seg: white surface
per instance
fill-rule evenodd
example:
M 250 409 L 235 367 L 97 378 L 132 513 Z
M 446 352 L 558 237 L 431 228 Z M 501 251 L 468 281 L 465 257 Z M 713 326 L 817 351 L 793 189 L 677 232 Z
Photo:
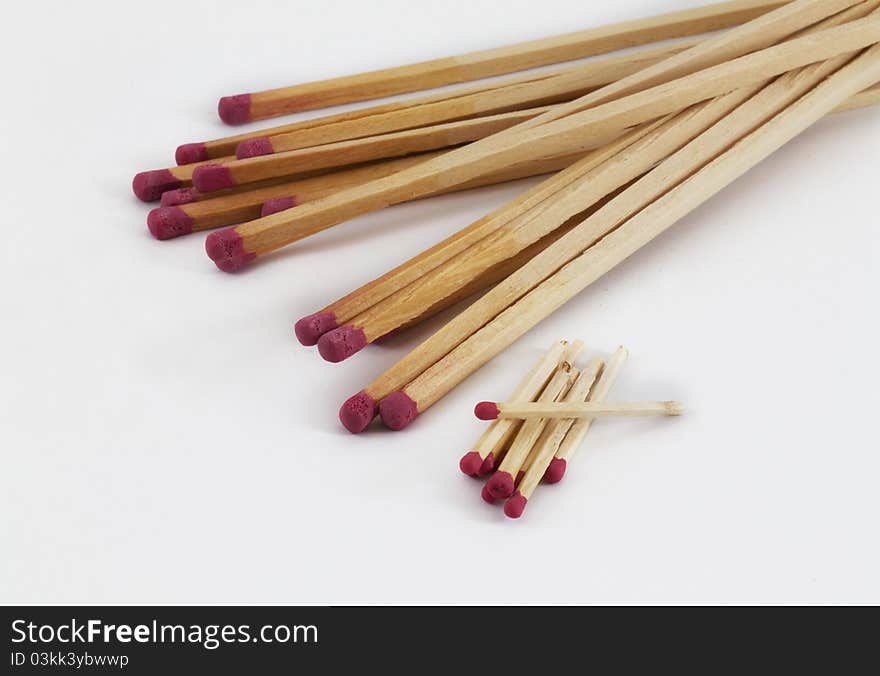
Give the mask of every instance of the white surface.
M 502 602 L 880 602 L 876 425 L 878 212 L 879 110 L 862 110 L 824 120 L 547 320 L 439 403 L 403 434 L 376 429 L 356 438 L 343 431 L 336 420 L 337 406 L 414 345 L 436 322 L 334 367 L 294 342 L 292 323 L 517 194 L 528 182 L 392 208 L 335 228 L 235 277 L 218 272 L 203 253 L 203 234 L 168 242 L 152 241 L 143 223 L 148 209 L 129 192 L 134 172 L 170 164 L 176 144 L 231 133 L 215 119 L 218 96 L 466 51 L 696 4 L 647 0 L 614 2 L 389 2 L 211 3 L 19 3 L 6 8 L 0 122 L 3 246 L 0 349 L 2 355 L 1 600 L 8 602 L 158 602 L 463 603 Z M 479 484 L 460 475 L 457 460 L 482 430 L 470 412 L 476 400 L 504 396 L 543 347 L 561 337 L 586 339 L 590 356 L 626 343 L 632 355 L 613 394 L 622 399 L 681 398 L 690 408 L 682 419 L 597 423 L 563 484 L 537 491 L 523 519 L 513 523 L 479 500 Z

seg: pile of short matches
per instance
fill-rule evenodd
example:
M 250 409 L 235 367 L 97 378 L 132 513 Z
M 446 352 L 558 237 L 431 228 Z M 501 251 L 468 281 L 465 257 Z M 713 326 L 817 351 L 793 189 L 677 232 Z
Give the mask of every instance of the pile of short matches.
M 607 416 L 676 416 L 682 414 L 682 405 L 675 401 L 613 403 L 607 401 L 607 395 L 629 353 L 620 346 L 607 361 L 597 357 L 589 361 L 583 369 L 576 368 L 574 363 L 584 346 L 582 341 L 558 341 L 530 369 L 505 402 L 480 402 L 475 408 L 476 417 L 493 421 L 476 442 L 475 447 L 461 458 L 459 466 L 464 474 L 477 478 L 489 477 L 482 489 L 482 499 L 491 504 L 506 498 L 504 512 L 508 517 L 518 518 L 540 482 L 557 483 L 563 478 L 568 463 L 583 440 L 595 418 Z
M 433 61 L 220 99 L 219 114 L 229 124 L 483 79 L 567 61 L 566 65 L 389 103 L 177 148 L 177 167 L 137 174 L 133 189 L 142 200 L 162 200 L 147 218 L 150 231 L 161 240 L 228 225 L 206 237 L 206 252 L 222 271 L 233 272 L 297 241 L 342 222 L 402 202 L 538 174 L 550 176 L 492 212 L 361 287 L 296 322 L 296 337 L 331 362 L 340 362 L 382 337 L 410 326 L 468 297 L 478 298 L 416 348 L 342 405 L 339 419 L 352 433 L 364 430 L 378 413 L 386 426 L 398 431 L 548 315 L 783 145 L 828 114 L 880 102 L 880 0 L 733 0 L 726 2 Z

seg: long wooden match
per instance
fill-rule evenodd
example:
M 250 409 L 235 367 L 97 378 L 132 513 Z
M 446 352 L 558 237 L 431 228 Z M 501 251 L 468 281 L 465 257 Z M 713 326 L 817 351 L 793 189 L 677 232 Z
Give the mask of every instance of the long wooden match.
M 474 411 L 477 418 L 483 420 L 494 420 L 500 418 L 512 418 L 524 420 L 543 419 L 572 419 L 606 417 L 639 417 L 662 416 L 680 416 L 683 412 L 683 405 L 677 401 L 668 400 L 666 401 L 628 402 L 543 403 L 539 402 L 528 403 L 483 401 L 477 404 Z

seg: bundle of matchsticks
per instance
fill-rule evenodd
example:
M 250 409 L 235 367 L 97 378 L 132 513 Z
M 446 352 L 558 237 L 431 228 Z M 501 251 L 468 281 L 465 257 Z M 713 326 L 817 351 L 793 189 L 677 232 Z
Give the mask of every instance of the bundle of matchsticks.
M 583 341 L 560 341 L 554 344 L 531 368 L 504 403 L 480 402 L 474 409 L 478 418 L 493 421 L 476 442 L 475 447 L 461 458 L 459 466 L 464 474 L 477 478 L 488 477 L 481 494 L 483 500 L 491 504 L 506 499 L 503 512 L 509 517 L 518 519 L 541 481 L 551 484 L 560 482 L 570 461 L 597 417 L 610 416 L 676 416 L 682 413 L 682 405 L 674 401 L 635 403 L 613 403 L 605 400 L 628 355 L 626 348 L 619 347 L 607 362 L 596 356 L 582 369 L 575 368 L 575 361 L 584 348 Z
M 547 172 L 553 175 L 520 196 L 360 288 L 296 322 L 296 337 L 331 362 L 342 361 L 376 340 L 417 323 L 478 292 L 487 291 L 415 349 L 342 405 L 339 419 L 352 433 L 364 430 L 378 413 L 387 428 L 400 429 L 561 305 L 784 144 L 829 113 L 878 103 L 880 92 L 880 0 L 733 0 L 723 3 L 435 61 L 222 99 L 220 116 L 232 123 L 472 80 L 588 57 L 588 61 L 249 133 L 178 147 L 177 167 L 138 174 L 133 187 L 141 199 L 163 201 L 148 217 L 149 230 L 160 239 L 237 223 L 207 236 L 206 252 L 221 270 L 233 272 L 279 249 L 346 220 L 402 202 Z

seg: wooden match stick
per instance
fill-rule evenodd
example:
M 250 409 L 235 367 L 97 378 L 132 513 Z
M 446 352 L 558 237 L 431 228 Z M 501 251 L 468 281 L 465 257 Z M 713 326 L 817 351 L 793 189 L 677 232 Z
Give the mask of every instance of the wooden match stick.
M 192 180 L 195 187 L 202 192 L 209 192 L 272 178 L 321 169 L 330 169 L 460 145 L 491 135 L 545 112 L 549 108 L 543 107 L 474 118 L 392 133 L 372 136 L 283 152 L 201 165 L 194 170 Z
M 679 219 L 851 96 L 880 80 L 880 45 L 865 51 L 848 64 L 823 80 L 783 110 L 690 176 L 610 232 L 432 365 L 402 390 L 391 395 L 380 403 L 380 415 L 389 414 L 397 427 L 403 418 L 412 420 L 451 388 L 584 288 L 670 227 Z M 617 199 L 627 199 L 630 190 L 638 191 L 657 172 L 664 172 L 688 156 L 700 154 L 721 135 L 748 120 L 767 119 L 765 91 L 777 95 L 776 89 L 794 89 L 790 78 L 782 77 L 664 163 L 605 207 L 610 208 Z M 521 269 L 540 267 L 542 257 L 553 258 L 556 245 L 566 248 L 565 238 L 577 232 L 577 227 Z M 501 284 L 477 301 L 476 305 L 499 288 Z M 809 68 L 814 74 L 825 63 Z M 795 77 L 804 78 L 804 69 Z M 591 218 L 600 217 L 602 209 Z M 413 352 L 423 350 L 425 343 Z
M 568 463 L 576 450 L 580 445 L 590 428 L 594 419 L 587 417 L 571 422 L 567 431 L 552 450 L 542 474 L 529 478 L 529 483 L 538 481 L 542 478 L 549 483 L 558 483 L 563 477 L 566 471 Z M 590 393 L 588 401 L 599 403 L 604 402 L 611 388 L 628 356 L 628 351 L 620 345 L 609 360 Z M 516 510 L 515 503 L 510 509 Z
M 779 6 L 781 2 L 770 0 L 736 0 L 727 2 L 526 42 L 461 55 L 359 74 L 258 92 L 221 98 L 218 107 L 219 117 L 229 124 L 237 124 L 294 112 L 377 98 L 493 76 L 595 55 L 627 47 L 716 30 L 747 21 Z
M 492 471 L 500 449 L 506 447 L 512 436 L 519 427 L 519 420 L 499 419 L 490 424 L 480 436 L 473 449 L 462 456 L 459 466 L 463 473 L 470 476 L 482 476 Z M 547 350 L 528 371 L 508 398 L 508 401 L 533 401 L 546 386 L 553 374 L 563 361 L 563 356 L 568 344 L 567 341 L 558 341 Z M 343 425 L 347 427 L 359 425 L 361 420 L 351 421 L 342 419 Z M 344 409 L 339 413 L 341 417 L 352 413 L 352 409 Z M 371 406 L 369 421 L 373 418 Z
M 623 402 L 587 402 L 567 404 L 534 402 L 522 403 L 513 403 L 484 401 L 478 403 L 475 408 L 475 416 L 482 420 L 494 420 L 500 418 L 514 418 L 523 420 L 546 419 L 573 419 L 607 417 L 639 417 L 662 416 L 680 416 L 683 412 L 683 405 L 677 401 Z
M 192 177 L 195 169 L 200 166 L 210 161 L 206 161 L 191 164 L 141 172 L 135 175 L 132 184 L 133 193 L 142 201 L 149 202 L 158 201 L 164 192 L 192 186 Z M 224 157 L 221 161 L 229 161 L 235 159 L 234 157 Z
M 384 207 L 405 195 L 412 197 L 468 180 L 475 176 L 538 154 L 581 150 L 599 145 L 628 126 L 678 110 L 694 103 L 804 65 L 856 50 L 880 40 L 880 19 L 869 17 L 788 41 L 732 60 L 573 115 L 516 133 L 517 126 L 411 168 L 314 202 L 300 210 L 280 213 L 211 234 L 206 243 L 206 252 L 220 269 L 231 272 L 267 253 L 350 218 Z M 779 11 L 802 4 L 831 7 L 833 3 L 796 0 Z M 712 42 L 708 40 L 679 55 L 683 56 Z M 751 26 L 747 24 L 721 37 Z
M 516 490 L 505 504 L 504 509 L 506 515 L 512 518 L 520 517 L 528 500 L 533 493 L 554 456 L 555 452 L 575 421 L 571 419 L 553 420 L 546 428 L 535 444 L 529 456 L 529 460 L 516 484 Z M 587 399 L 598 377 L 604 369 L 604 362 L 596 357 L 581 374 L 565 398 L 565 403 L 579 403 Z

